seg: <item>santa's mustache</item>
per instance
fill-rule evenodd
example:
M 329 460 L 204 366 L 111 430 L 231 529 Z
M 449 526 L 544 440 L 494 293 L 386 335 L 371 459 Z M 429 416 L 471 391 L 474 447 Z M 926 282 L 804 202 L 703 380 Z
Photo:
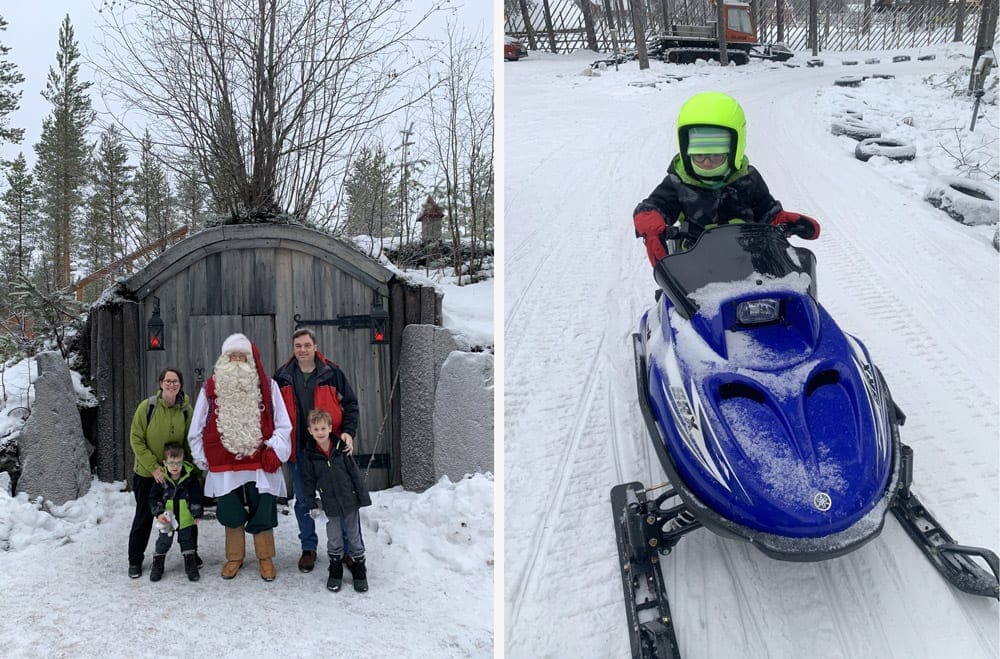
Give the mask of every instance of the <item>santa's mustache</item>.
M 253 363 L 242 361 L 230 361 L 227 356 L 223 356 L 215 366 L 215 374 L 245 376 L 257 373 Z

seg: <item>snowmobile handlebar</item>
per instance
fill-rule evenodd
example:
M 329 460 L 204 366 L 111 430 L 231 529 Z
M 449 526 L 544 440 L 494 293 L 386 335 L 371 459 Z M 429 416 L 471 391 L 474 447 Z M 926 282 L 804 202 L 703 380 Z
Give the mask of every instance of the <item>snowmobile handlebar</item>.
M 706 229 L 695 232 L 690 231 L 687 227 L 692 226 L 686 222 L 667 226 L 661 235 L 661 239 L 665 244 L 667 240 L 683 239 L 694 241 L 705 231 L 720 226 L 724 226 L 734 222 L 731 220 L 728 222 L 721 222 L 716 225 L 711 225 Z M 790 235 L 799 235 L 794 224 L 782 224 L 780 225 L 769 225 L 779 232 L 786 238 Z M 735 223 L 742 223 L 738 221 Z

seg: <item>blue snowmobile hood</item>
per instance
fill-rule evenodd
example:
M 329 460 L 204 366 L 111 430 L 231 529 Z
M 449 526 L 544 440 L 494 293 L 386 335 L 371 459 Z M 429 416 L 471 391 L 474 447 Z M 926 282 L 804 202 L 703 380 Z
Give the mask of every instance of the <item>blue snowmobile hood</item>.
M 668 453 L 685 488 L 721 517 L 750 529 L 787 538 L 817 538 L 856 530 L 862 534 L 876 534 L 882 523 L 893 469 L 893 431 L 887 391 L 863 344 L 843 331 L 816 301 L 812 253 L 790 246 L 778 231 L 762 225 L 736 225 L 705 232 L 693 249 L 662 260 L 655 275 L 666 293 L 643 319 L 641 334 L 646 337 L 649 401 Z M 762 319 L 751 317 L 755 309 L 767 309 L 777 316 Z

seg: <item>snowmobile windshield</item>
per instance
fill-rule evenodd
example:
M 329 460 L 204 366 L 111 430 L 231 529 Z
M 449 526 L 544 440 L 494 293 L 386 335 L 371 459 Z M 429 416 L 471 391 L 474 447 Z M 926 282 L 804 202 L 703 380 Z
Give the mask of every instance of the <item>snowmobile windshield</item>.
M 754 275 L 779 278 L 796 273 L 808 275 L 811 282 L 815 282 L 814 272 L 815 256 L 808 250 L 791 246 L 780 229 L 763 224 L 737 224 L 723 226 L 704 232 L 690 250 L 669 255 L 658 263 L 655 270 L 655 279 L 683 316 L 689 318 L 697 313 L 699 306 L 692 294 L 709 284 L 751 280 Z M 809 292 L 815 297 L 814 283 L 811 283 Z

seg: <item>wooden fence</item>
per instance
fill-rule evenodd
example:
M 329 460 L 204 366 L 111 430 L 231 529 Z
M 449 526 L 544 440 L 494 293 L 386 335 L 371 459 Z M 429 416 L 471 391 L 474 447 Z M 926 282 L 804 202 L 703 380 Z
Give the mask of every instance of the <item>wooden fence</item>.
M 714 17 L 715 10 L 706 0 L 505 0 L 505 33 L 534 43 L 534 49 L 562 53 L 590 47 L 585 9 L 589 10 L 594 40 L 599 51 L 612 51 L 611 29 L 615 29 L 620 49 L 634 48 L 633 10 L 648 37 L 662 31 L 665 25 L 704 25 Z M 874 2 L 848 4 L 840 0 L 819 0 L 817 13 L 819 50 L 885 50 L 916 47 L 959 41 L 974 45 L 982 14 L 980 0 L 962 0 L 958 2 L 923 1 L 886 3 Z M 777 18 L 777 0 L 757 0 L 753 5 L 758 27 L 758 38 L 762 43 L 781 42 L 794 50 L 808 50 L 809 5 L 806 0 L 794 2 L 784 0 L 780 30 Z

